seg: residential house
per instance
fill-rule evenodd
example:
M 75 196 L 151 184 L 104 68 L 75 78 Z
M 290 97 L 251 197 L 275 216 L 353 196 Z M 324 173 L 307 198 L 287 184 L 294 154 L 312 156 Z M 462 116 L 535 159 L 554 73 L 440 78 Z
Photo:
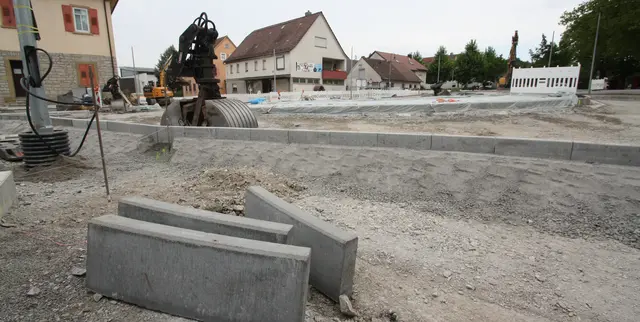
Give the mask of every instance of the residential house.
M 322 12 L 313 13 L 307 12 L 305 16 L 256 30 L 249 34 L 226 62 L 227 66 L 227 87 L 228 93 L 250 93 L 278 91 L 312 91 L 316 85 L 323 85 L 326 90 L 344 90 L 347 75 L 346 68 L 348 58 Z
M 54 98 L 74 88 L 83 87 L 90 87 L 89 66 L 93 69 L 95 84 L 105 85 L 106 81 L 117 74 L 114 42 L 111 16 L 116 7 L 118 0 L 49 0 L 32 0 L 33 12 L 41 39 L 37 45 L 49 53 L 53 61 L 51 72 L 44 82 L 47 97 Z M 0 29 L 0 105 L 11 103 L 24 98 L 26 93 L 19 83 L 23 72 L 23 66 L 20 55 L 20 49 L 13 0 L 0 0 L 2 19 Z M 39 54 L 42 74 L 49 65 L 46 56 Z
M 421 85 L 426 85 L 427 69 L 423 64 L 410 57 L 402 55 L 395 54 L 378 51 L 374 51 L 369 57 L 369 58 L 382 60 L 386 61 L 390 61 L 404 66 L 408 69 L 412 71 L 421 81 Z
M 353 67 L 348 77 L 355 89 L 420 89 L 422 81 L 415 73 L 404 64 L 394 61 L 389 61 L 378 59 L 362 57 Z
M 428 66 L 430 64 L 433 62 L 435 62 L 436 57 L 435 56 L 433 57 L 429 57 L 423 58 L 423 63 Z M 449 60 L 454 61 L 456 60 L 459 55 L 451 53 L 450 55 L 449 53 Z
M 236 46 L 229 37 L 225 35 L 218 38 L 214 45 L 214 51 L 219 58 L 213 61 L 216 68 L 217 75 L 216 76 L 220 81 L 219 85 L 221 94 L 226 94 L 226 89 L 227 75 L 225 62 L 236 49 Z M 198 96 L 199 90 L 194 78 L 190 77 L 186 77 L 182 79 L 189 85 L 183 85 L 183 96 Z

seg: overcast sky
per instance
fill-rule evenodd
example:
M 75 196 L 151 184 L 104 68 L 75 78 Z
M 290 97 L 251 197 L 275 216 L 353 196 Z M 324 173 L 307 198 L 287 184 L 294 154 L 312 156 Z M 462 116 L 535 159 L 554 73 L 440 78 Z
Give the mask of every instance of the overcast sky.
M 113 20 L 118 66 L 132 66 L 131 47 L 135 52 L 136 67 L 153 67 L 164 49 L 173 44 L 177 47 L 179 36 L 201 12 L 206 12 L 211 20 L 215 23 L 220 35 L 228 35 L 237 46 L 253 30 L 302 16 L 308 10 L 313 12 L 322 11 L 330 24 L 345 52 L 349 55 L 352 47 L 357 57 L 366 56 L 375 50 L 404 54 L 418 50 L 426 57 L 432 56 L 440 45 L 445 45 L 449 52 L 461 52 L 469 39 L 475 39 L 481 49 L 492 46 L 507 58 L 511 44 L 511 37 L 515 30 L 519 30 L 520 42 L 517 54 L 523 60 L 530 60 L 528 51 L 539 44 L 542 33 L 547 34 L 550 42 L 552 32 L 556 31 L 556 42 L 563 29 L 559 22 L 562 13 L 577 6 L 583 0 L 494 0 L 414 1 L 406 0 L 380 1 L 327 0 L 319 1 L 283 0 L 271 1 L 244 0 L 240 1 L 183 0 L 121 0 L 113 15 Z

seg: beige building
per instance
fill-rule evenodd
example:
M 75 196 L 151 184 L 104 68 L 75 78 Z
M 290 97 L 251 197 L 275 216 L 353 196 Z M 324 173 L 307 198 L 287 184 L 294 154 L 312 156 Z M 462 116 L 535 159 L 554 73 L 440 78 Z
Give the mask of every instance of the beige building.
M 214 45 L 214 52 L 219 58 L 213 62 L 216 67 L 217 74 L 216 76 L 220 81 L 219 85 L 221 94 L 226 94 L 226 66 L 224 62 L 228 59 L 235 50 L 236 46 L 228 36 L 221 36 L 216 41 Z M 182 79 L 190 85 L 183 86 L 183 96 L 197 96 L 199 91 L 198 87 L 195 81 L 192 77 L 187 77 Z
M 321 85 L 327 90 L 344 90 L 347 76 L 346 67 L 347 57 L 322 12 L 315 13 L 307 12 L 305 16 L 256 30 L 247 36 L 227 61 L 227 93 L 250 93 L 278 91 L 312 91 L 316 85 Z
M 404 66 L 403 70 L 404 69 L 408 69 L 412 71 L 421 81 L 421 85 L 426 88 L 426 81 L 427 73 L 428 69 L 421 63 L 410 57 L 403 55 L 378 51 L 374 51 L 368 58 L 386 61 L 395 64 L 399 64 Z
M 363 57 L 353 66 L 347 78 L 353 83 L 353 89 L 407 89 L 416 90 L 420 89 L 422 80 L 416 73 L 403 63 L 394 60 L 390 61 L 377 58 L 367 58 Z
M 36 46 L 49 52 L 53 60 L 53 66 L 50 74 L 44 82 L 47 96 L 54 98 L 74 88 L 89 87 L 89 66 L 92 66 L 95 72 L 94 82 L 103 86 L 107 80 L 117 74 L 117 68 L 111 16 L 117 4 L 118 0 L 62 0 L 32 0 L 33 10 L 41 39 Z M 22 62 L 20 58 L 19 44 L 12 0 L 0 0 L 2 23 L 0 30 L 0 106 L 25 99 L 25 92 L 18 83 L 22 75 Z M 43 72 L 48 67 L 48 59 L 43 54 L 39 54 L 39 59 Z

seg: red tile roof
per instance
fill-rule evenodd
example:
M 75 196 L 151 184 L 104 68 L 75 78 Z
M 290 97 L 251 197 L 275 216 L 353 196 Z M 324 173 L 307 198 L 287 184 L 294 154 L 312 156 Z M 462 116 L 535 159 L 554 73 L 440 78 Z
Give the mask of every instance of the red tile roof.
M 363 58 L 366 63 L 370 65 L 383 80 L 387 80 L 391 79 L 391 81 L 411 82 L 415 82 L 420 83 L 421 79 L 411 70 L 404 64 L 393 61 L 391 62 L 377 59 L 367 58 Z
M 426 64 L 429 64 L 435 61 L 435 56 L 433 57 L 427 57 L 423 58 L 423 62 Z M 454 60 L 456 59 L 458 55 L 456 54 L 451 54 L 449 55 L 448 55 L 450 60 Z
M 286 53 L 295 48 L 311 26 L 322 13 L 321 11 L 316 13 L 266 27 L 254 31 L 247 36 L 226 61 L 228 63 L 248 59 L 266 56 L 272 56 L 275 48 L 276 54 Z
M 416 71 L 416 70 L 423 71 L 427 71 L 426 67 L 414 59 L 407 56 L 397 54 L 375 51 L 371 56 L 376 53 L 381 56 L 388 61 L 394 58 L 396 62 L 404 65 L 411 70 Z

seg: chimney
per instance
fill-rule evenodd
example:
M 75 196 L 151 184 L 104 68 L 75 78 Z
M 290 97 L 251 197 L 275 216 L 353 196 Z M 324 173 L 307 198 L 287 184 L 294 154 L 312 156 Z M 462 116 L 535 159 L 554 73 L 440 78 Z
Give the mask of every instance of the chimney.
M 305 14 L 305 16 L 309 16 L 313 14 L 312 13 L 309 9 Z

